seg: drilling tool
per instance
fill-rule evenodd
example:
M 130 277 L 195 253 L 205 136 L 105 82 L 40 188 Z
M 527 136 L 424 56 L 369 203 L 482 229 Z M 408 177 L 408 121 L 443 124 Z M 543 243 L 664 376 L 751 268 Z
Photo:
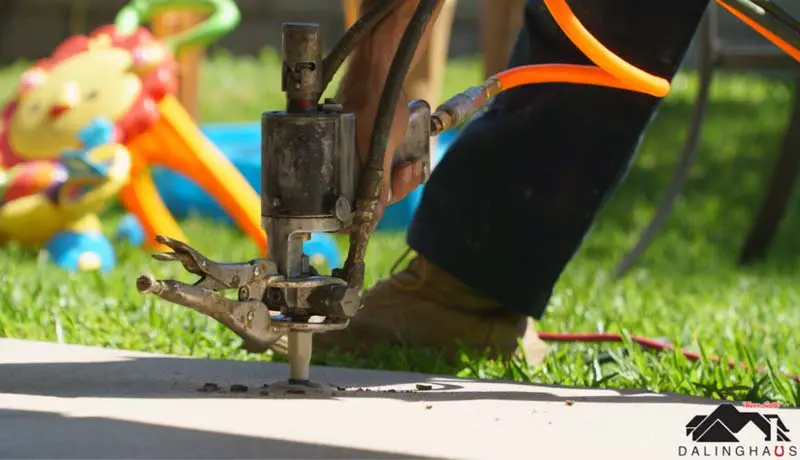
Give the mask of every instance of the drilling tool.
M 309 381 L 312 334 L 343 329 L 361 307 L 360 284 L 348 282 L 341 269 L 334 269 L 331 276 L 320 275 L 303 252 L 303 244 L 313 232 L 337 232 L 352 226 L 356 219 L 356 206 L 361 166 L 355 150 L 355 116 L 331 99 L 317 102 L 323 90 L 322 39 L 317 24 L 288 23 L 283 25 L 282 53 L 283 61 L 282 89 L 286 96 L 286 110 L 263 113 L 262 119 L 262 223 L 268 238 L 267 257 L 240 263 L 221 263 L 210 260 L 183 242 L 160 236 L 156 240 L 174 252 L 153 255 L 157 260 L 181 262 L 186 270 L 202 278 L 192 285 L 172 280 L 156 280 L 148 274 L 137 278 L 137 290 L 190 308 L 217 320 L 239 335 L 248 351 L 262 352 L 281 337 L 287 334 L 290 366 L 289 386 L 321 389 L 325 386 Z M 431 110 L 426 101 L 416 100 L 409 105 L 411 117 L 405 140 L 396 155 L 395 161 L 421 160 L 425 171 L 429 171 Z M 238 290 L 238 300 L 225 297 L 218 291 Z

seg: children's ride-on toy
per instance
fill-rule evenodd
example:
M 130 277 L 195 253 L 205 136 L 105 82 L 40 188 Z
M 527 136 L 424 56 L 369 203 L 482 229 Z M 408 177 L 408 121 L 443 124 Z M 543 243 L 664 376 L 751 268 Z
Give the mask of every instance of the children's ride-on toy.
M 84 228 L 85 219 L 74 222 L 73 210 L 67 217 L 47 207 L 45 198 L 33 183 L 48 187 L 68 176 L 62 155 L 77 148 L 85 148 L 79 132 L 99 119 L 107 124 L 105 142 L 115 145 L 114 150 L 126 149 L 128 156 L 124 177 L 113 177 L 111 189 L 105 178 L 100 192 L 88 195 L 104 204 L 118 194 L 124 207 L 135 216 L 143 235 L 142 244 L 156 248 L 155 233 L 184 237 L 182 231 L 159 197 L 150 175 L 150 165 L 158 165 L 175 170 L 193 179 L 217 199 L 236 222 L 262 250 L 266 250 L 266 238 L 260 224 L 258 196 L 235 168 L 203 135 L 176 99 L 177 71 L 174 55 L 187 47 L 206 44 L 226 33 L 238 24 L 239 12 L 232 0 L 135 0 L 120 12 L 115 25 L 102 26 L 88 36 L 73 36 L 58 46 L 50 57 L 39 61 L 24 73 L 15 98 L 6 105 L 0 117 L 0 162 L 10 194 L 5 200 L 0 226 L 8 231 L 2 235 L 3 239 L 39 243 L 61 225 Z M 206 20 L 193 29 L 163 41 L 155 39 L 140 23 L 149 20 L 156 12 L 175 7 L 201 9 L 210 13 Z M 68 251 L 75 238 L 61 238 L 51 245 L 54 251 L 78 252 L 83 243 Z M 18 231 L 17 226 L 26 222 L 35 223 L 38 228 L 30 235 Z M 76 171 L 69 171 L 75 176 L 66 182 L 89 180 Z M 98 202 L 92 209 L 90 220 L 97 221 Z M 10 200 L 24 194 L 27 205 Z M 26 218 L 22 212 L 39 212 Z

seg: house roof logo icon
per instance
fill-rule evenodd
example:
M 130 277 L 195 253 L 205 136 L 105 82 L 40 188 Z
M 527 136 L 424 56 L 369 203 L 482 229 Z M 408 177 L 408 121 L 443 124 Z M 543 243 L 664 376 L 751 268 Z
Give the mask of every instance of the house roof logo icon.
M 789 430 L 777 414 L 762 414 L 755 412 L 748 412 L 740 411 L 732 404 L 726 403 L 719 405 L 710 415 L 696 415 L 686 426 L 686 434 L 691 437 L 693 441 L 705 443 L 738 443 L 737 434 L 750 423 L 754 424 L 763 433 L 767 442 L 791 442 L 786 434 Z

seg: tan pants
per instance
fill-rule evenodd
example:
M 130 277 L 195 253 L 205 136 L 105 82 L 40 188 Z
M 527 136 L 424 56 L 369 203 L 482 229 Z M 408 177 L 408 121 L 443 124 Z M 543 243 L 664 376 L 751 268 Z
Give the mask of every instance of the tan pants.
M 429 102 L 434 108 L 443 101 L 443 97 L 452 96 L 442 94 L 450 38 L 457 0 L 446 0 L 434 27 L 428 47 L 417 65 L 410 71 L 404 86 L 406 95 L 411 99 L 423 99 Z M 524 0 L 482 0 L 481 21 L 481 40 L 484 68 L 484 73 L 487 78 L 506 68 L 510 53 L 522 25 Z M 358 18 L 360 0 L 343 0 L 346 26 L 350 25 Z
M 188 50 L 184 50 L 178 57 L 178 72 L 179 84 L 177 97 L 185 109 L 194 119 L 198 119 L 199 72 L 201 63 L 205 57 L 205 51 L 202 47 Z M 204 14 L 189 11 L 177 11 L 159 14 L 152 21 L 153 32 L 156 37 L 163 38 L 174 36 L 193 27 L 203 20 Z
M 481 41 L 485 78 L 488 78 L 505 69 L 510 58 L 510 54 L 523 23 L 523 6 L 526 0 L 482 0 L 481 23 Z
M 487 78 L 505 69 L 510 58 L 510 54 L 523 23 L 523 7 L 526 0 L 482 0 L 481 20 L 480 24 L 481 42 L 485 77 Z M 443 101 L 442 89 L 452 27 L 457 0 L 446 0 L 435 25 L 428 48 L 417 66 L 411 70 L 405 85 L 406 94 L 411 99 L 425 99 L 434 107 Z
M 417 65 L 410 71 L 405 83 L 404 88 L 407 97 L 411 99 L 423 99 L 429 102 L 434 107 L 441 102 L 440 100 L 446 65 L 453 19 L 457 0 L 445 0 L 444 4 L 435 24 L 428 47 Z M 350 27 L 361 14 L 360 0 L 342 0 L 346 28 Z
M 444 4 L 433 29 L 427 49 L 416 66 L 412 68 L 406 80 L 404 89 L 409 99 L 423 99 L 429 102 L 433 108 L 442 102 L 442 91 L 446 66 L 453 20 L 458 0 L 445 0 Z

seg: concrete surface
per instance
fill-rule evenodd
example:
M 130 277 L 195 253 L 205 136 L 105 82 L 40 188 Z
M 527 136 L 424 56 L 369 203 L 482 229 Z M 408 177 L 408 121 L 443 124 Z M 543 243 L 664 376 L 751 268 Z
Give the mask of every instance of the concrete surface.
M 123 458 L 136 459 L 221 458 L 435 458 L 490 459 L 542 458 L 569 459 L 594 458 L 679 458 L 679 446 L 699 447 L 686 437 L 685 425 L 697 415 L 709 414 L 718 406 L 715 401 L 651 393 L 561 388 L 398 373 L 314 367 L 312 377 L 346 388 L 332 397 L 261 395 L 261 386 L 287 378 L 286 365 L 249 362 L 213 361 L 15 340 L 0 340 L 0 458 Z M 783 409 L 768 409 L 768 413 L 779 413 L 792 438 L 800 436 L 800 412 Z M 214 393 L 197 391 L 209 382 L 223 389 Z M 230 385 L 247 385 L 247 393 L 230 392 Z

